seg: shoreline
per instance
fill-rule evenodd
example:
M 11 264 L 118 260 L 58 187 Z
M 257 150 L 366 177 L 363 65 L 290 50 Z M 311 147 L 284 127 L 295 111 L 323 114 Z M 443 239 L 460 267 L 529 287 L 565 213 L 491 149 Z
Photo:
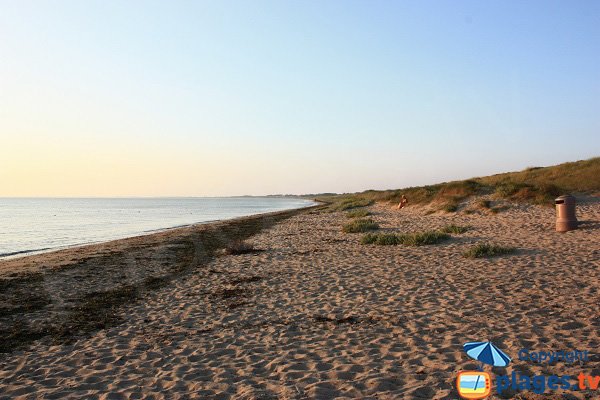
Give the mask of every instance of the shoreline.
M 314 200 L 309 200 L 316 204 L 314 204 L 303 207 L 253 214 L 245 216 L 196 222 L 169 227 L 153 229 L 128 236 L 105 240 L 79 243 L 77 244 L 31 250 L 21 250 L 4 254 L 0 254 L 0 278 L 2 278 L 3 273 L 2 262 L 19 259 L 27 257 L 57 252 L 65 250 L 81 248 L 88 246 L 100 245 L 123 240 L 143 237 L 159 233 L 180 229 L 191 228 L 199 226 L 250 217 L 289 211 L 305 209 L 318 206 L 324 203 Z
M 227 246 L 246 239 L 279 222 L 298 214 L 306 213 L 323 205 L 318 204 L 307 207 L 257 214 L 231 219 L 164 230 L 150 234 L 80 246 L 0 261 L 0 336 L 4 338 L 0 346 L 0 354 L 15 348 L 23 348 L 40 339 L 47 344 L 68 343 L 78 337 L 83 337 L 121 322 L 116 312 L 122 305 L 142 299 L 174 280 L 201 268 Z

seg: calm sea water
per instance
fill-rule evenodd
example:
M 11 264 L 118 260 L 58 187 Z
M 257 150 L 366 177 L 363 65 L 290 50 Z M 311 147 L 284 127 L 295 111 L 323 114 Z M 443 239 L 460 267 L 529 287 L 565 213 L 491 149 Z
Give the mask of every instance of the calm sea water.
M 255 214 L 304 207 L 315 204 L 311 201 L 293 198 L 259 197 L 231 197 L 229 198 L 121 198 L 117 199 L 95 198 L 0 198 L 0 257 L 7 257 L 77 245 L 111 240 L 149 233 L 153 231 L 197 223 L 226 219 Z

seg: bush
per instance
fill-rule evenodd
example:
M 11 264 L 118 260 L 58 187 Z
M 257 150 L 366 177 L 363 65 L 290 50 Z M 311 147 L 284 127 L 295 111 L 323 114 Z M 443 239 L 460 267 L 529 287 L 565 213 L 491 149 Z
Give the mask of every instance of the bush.
M 456 212 L 458 209 L 458 204 L 454 202 L 450 202 L 443 205 L 441 209 L 444 211 L 449 212 Z
M 374 204 L 372 200 L 365 199 L 357 197 L 350 197 L 352 198 L 347 198 L 340 201 L 334 203 L 330 207 L 332 211 L 343 211 L 355 208 L 364 207 Z
M 507 181 L 500 184 L 496 187 L 495 191 L 497 195 L 503 198 L 509 198 L 513 195 L 527 187 L 527 185 L 523 183 L 516 183 L 511 181 Z
M 398 236 L 394 234 L 367 234 L 361 239 L 361 243 L 364 244 L 390 245 L 396 245 L 400 243 Z
M 342 231 L 348 233 L 352 233 L 365 232 L 375 230 L 379 228 L 379 225 L 373 220 L 369 218 L 359 219 L 352 221 L 348 223 L 343 226 Z
M 517 249 L 510 247 L 506 247 L 494 244 L 485 243 L 481 243 L 473 247 L 467 251 L 462 254 L 468 258 L 473 258 L 494 257 L 502 255 L 510 254 L 514 253 Z
M 399 239 L 401 244 L 414 246 L 418 246 L 436 244 L 449 239 L 451 237 L 446 233 L 438 231 L 427 231 L 425 232 L 399 235 Z
M 345 215 L 349 218 L 362 218 L 368 216 L 372 214 L 368 211 L 363 209 L 359 209 L 357 210 L 350 211 Z
M 389 245 L 396 245 L 400 244 L 412 246 L 432 245 L 449 239 L 451 236 L 446 233 L 438 231 L 429 231 L 418 233 L 396 235 L 398 234 L 369 234 L 364 236 L 361 241 L 364 244 Z
M 467 231 L 469 228 L 465 226 L 449 225 L 447 225 L 440 230 L 441 232 L 451 234 L 461 234 Z
M 553 200 L 562 193 L 562 190 L 554 184 L 542 183 L 537 184 L 517 183 L 510 181 L 503 181 L 496 188 L 496 194 L 503 198 L 519 201 L 545 205 L 553 205 Z

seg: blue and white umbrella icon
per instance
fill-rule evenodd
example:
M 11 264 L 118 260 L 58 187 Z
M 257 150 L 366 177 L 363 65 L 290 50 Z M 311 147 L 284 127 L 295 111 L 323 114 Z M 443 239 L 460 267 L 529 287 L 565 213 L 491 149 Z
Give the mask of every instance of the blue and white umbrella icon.
M 463 345 L 465 352 L 472 358 L 482 363 L 498 367 L 506 367 L 512 359 L 509 357 L 492 343 L 488 341 L 489 342 L 470 342 Z

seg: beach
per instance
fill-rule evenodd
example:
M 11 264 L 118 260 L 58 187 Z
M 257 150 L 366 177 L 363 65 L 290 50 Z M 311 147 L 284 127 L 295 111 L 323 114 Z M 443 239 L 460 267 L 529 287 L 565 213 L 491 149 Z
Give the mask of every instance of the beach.
M 480 365 L 463 353 L 464 342 L 491 340 L 514 360 L 506 369 L 493 368 L 496 374 L 557 375 L 600 374 L 599 336 L 600 270 L 600 198 L 581 195 L 577 210 L 581 228 L 567 233 L 556 233 L 554 208 L 514 203 L 497 213 L 473 207 L 474 212 L 449 213 L 412 205 L 401 210 L 385 202 L 366 207 L 383 232 L 395 233 L 421 232 L 454 224 L 469 228 L 439 244 L 420 246 L 384 246 L 361 244 L 362 233 L 343 233 L 342 226 L 350 220 L 345 213 L 322 206 L 236 219 L 10 260 L 0 261 L 3 306 L 0 318 L 3 336 L 9 338 L 0 357 L 0 399 L 71 398 L 133 399 L 321 399 L 344 398 L 398 399 L 456 399 L 455 379 L 459 371 L 476 369 Z M 520 349 L 536 351 L 589 350 L 590 358 L 584 363 L 534 363 L 517 360 Z M 543 395 L 509 389 L 500 396 L 493 392 L 491 398 L 566 398 L 597 399 L 598 391 L 557 390 Z M 488 241 L 517 249 L 514 253 L 491 258 L 469 259 L 462 254 L 474 245 Z M 242 254 L 229 254 L 223 249 L 240 239 L 253 246 Z

